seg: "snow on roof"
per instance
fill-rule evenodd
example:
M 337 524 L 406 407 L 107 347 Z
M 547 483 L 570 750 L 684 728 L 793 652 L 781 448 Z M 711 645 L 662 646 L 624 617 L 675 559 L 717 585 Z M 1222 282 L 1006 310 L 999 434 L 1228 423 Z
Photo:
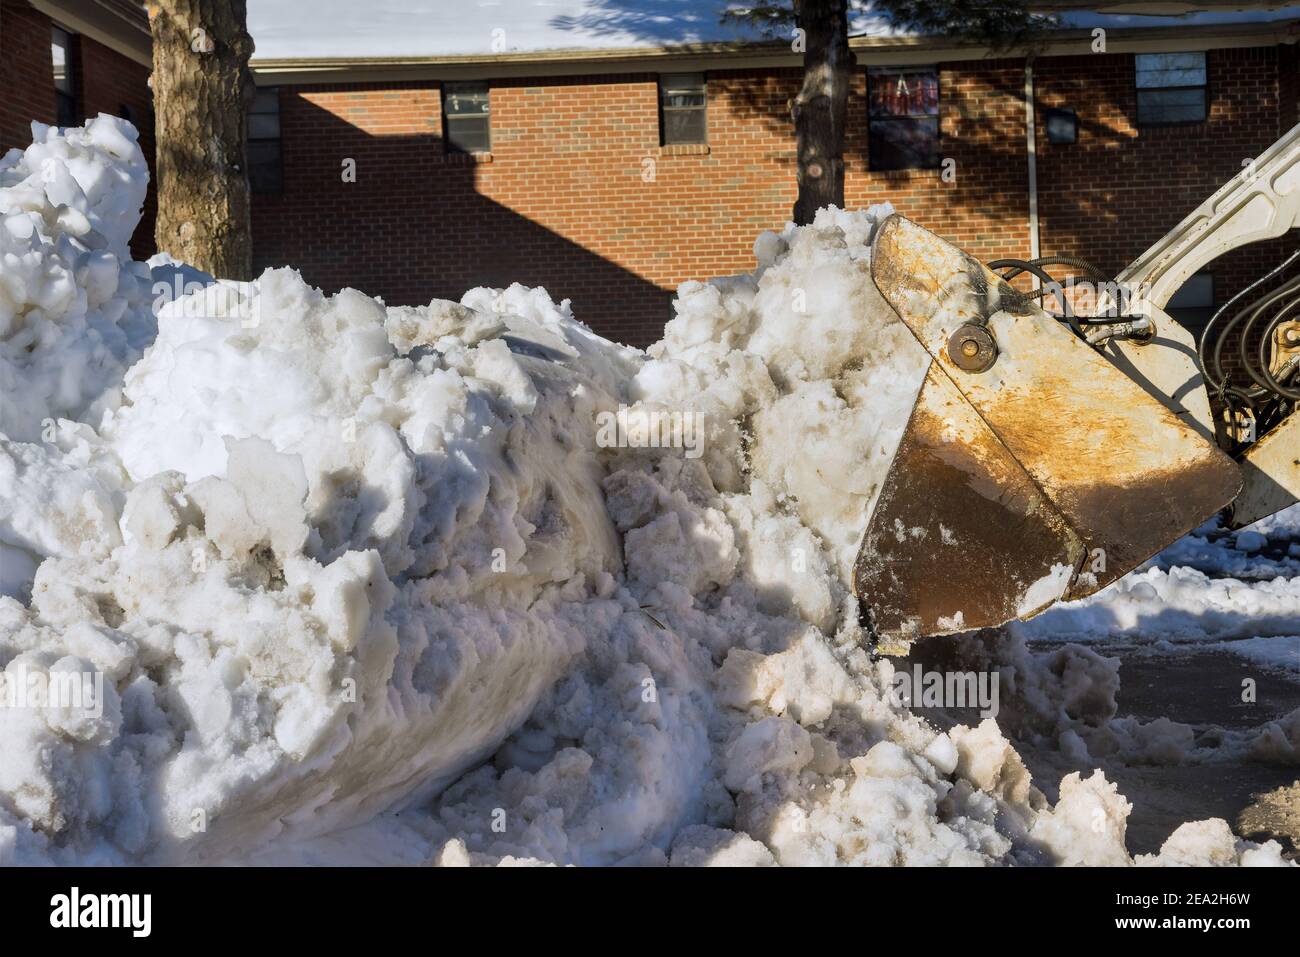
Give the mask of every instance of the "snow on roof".
M 758 29 L 721 21 L 721 12 L 736 0 L 366 0 L 248 0 L 248 23 L 259 59 L 406 57 L 506 54 L 567 50 L 630 49 L 763 39 Z M 1100 14 L 1085 10 L 1057 11 L 1063 25 L 1077 28 L 1179 26 L 1270 21 L 1300 17 L 1300 5 L 1270 10 L 1200 11 L 1177 16 Z M 851 31 L 856 37 L 899 35 L 884 16 L 867 10 L 852 14 Z

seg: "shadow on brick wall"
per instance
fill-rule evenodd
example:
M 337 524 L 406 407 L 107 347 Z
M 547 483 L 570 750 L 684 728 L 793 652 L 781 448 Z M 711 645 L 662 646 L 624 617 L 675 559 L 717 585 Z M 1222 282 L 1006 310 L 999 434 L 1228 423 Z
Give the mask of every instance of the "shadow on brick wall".
M 422 305 L 434 298 L 457 299 L 474 286 L 506 286 L 513 282 L 545 287 L 554 299 L 571 298 L 574 315 L 604 336 L 643 347 L 658 338 L 670 313 L 671 293 L 477 192 L 478 162 L 472 157 L 447 153 L 439 135 L 375 135 L 310 102 L 299 89 L 281 93 L 283 189 L 278 193 L 253 196 L 254 267 L 293 265 L 307 281 L 330 293 L 349 285 L 393 305 Z M 344 163 L 355 161 L 355 182 L 344 181 Z

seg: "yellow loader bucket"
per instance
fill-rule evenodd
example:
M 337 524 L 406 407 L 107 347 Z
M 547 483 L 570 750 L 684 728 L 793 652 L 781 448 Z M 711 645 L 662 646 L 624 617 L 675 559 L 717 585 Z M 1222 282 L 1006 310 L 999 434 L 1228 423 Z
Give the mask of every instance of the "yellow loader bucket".
M 1236 464 L 1092 347 L 973 257 L 897 214 L 881 225 L 873 244 L 872 273 L 878 289 L 933 359 L 867 528 L 855 565 L 855 592 L 868 608 L 877 635 L 895 640 L 988 627 L 1036 614 L 1058 600 L 1082 597 L 1117 579 L 1231 502 L 1242 484 Z

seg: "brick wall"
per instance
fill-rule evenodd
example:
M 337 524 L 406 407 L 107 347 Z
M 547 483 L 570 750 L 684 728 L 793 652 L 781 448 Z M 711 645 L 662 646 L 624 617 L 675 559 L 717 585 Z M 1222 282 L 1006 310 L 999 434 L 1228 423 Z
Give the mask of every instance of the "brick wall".
M 0 0 L 0 154 L 14 147 L 23 148 L 31 142 L 30 124 L 33 120 L 53 125 L 57 119 L 51 48 L 51 20 L 28 5 L 24 0 Z M 140 133 L 140 145 L 154 174 L 154 149 L 152 98 L 148 85 L 149 69 L 84 36 L 73 36 L 71 55 L 77 86 L 78 107 L 82 117 L 93 117 L 102 112 L 122 116 L 129 110 Z M 138 259 L 148 258 L 155 251 L 154 232 L 155 194 L 150 188 L 141 221 L 131 241 L 133 255 Z
M 30 125 L 33 120 L 52 124 L 57 119 L 51 57 L 51 25 L 48 18 L 32 9 L 24 0 L 0 0 L 0 127 L 0 153 L 14 147 L 24 147 L 31 142 Z
M 576 314 L 603 334 L 643 345 L 658 338 L 679 282 L 752 269 L 752 242 L 759 231 L 783 226 L 794 200 L 794 144 L 787 104 L 797 89 L 799 71 L 724 71 L 709 75 L 709 147 L 660 147 L 655 75 L 502 81 L 492 85 L 492 161 L 442 155 L 440 93 L 436 84 L 310 86 L 281 89 L 284 191 L 254 198 L 254 230 L 257 265 L 292 264 L 326 290 L 350 284 L 395 303 L 422 303 L 434 296 L 455 298 L 474 285 L 521 281 L 573 299 Z M 943 182 L 939 171 L 868 172 L 864 72 L 856 78 L 848 137 L 847 204 L 858 206 L 886 200 L 985 258 L 1024 252 L 1028 242 L 1021 65 L 993 60 L 960 71 L 944 69 L 943 152 L 957 161 L 955 181 Z M 341 175 L 344 158 L 357 160 L 357 182 L 344 183 Z
M 80 36 L 76 44 L 79 52 L 78 99 L 83 117 L 90 118 L 105 113 L 129 119 L 139 132 L 139 143 L 149 164 L 151 181 L 156 174 L 152 95 L 148 83 L 151 69 L 107 47 Z M 148 193 L 140 223 L 132 237 L 131 246 L 134 257 L 139 260 L 146 259 L 156 251 L 154 228 L 156 208 L 156 194 L 152 187 Z
M 1040 247 L 1044 255 L 1075 252 L 1112 275 L 1128 264 L 1242 168 L 1243 161 L 1258 156 L 1295 122 L 1280 109 L 1279 48 L 1212 50 L 1207 55 L 1209 108 L 1207 121 L 1198 124 L 1139 128 L 1136 124 L 1134 61 L 1132 55 L 1091 55 L 1042 59 L 1035 63 L 1038 126 Z M 1215 277 L 1216 298 L 1221 302 L 1280 259 L 1288 242 L 1281 240 L 1232 253 L 1208 267 Z M 1079 114 L 1079 136 L 1076 144 L 1054 145 L 1047 141 L 1044 112 L 1051 107 L 1069 107 Z
M 699 209 L 664 207 L 640 177 L 640 154 L 629 147 L 641 137 L 621 128 L 642 126 L 639 106 L 604 104 L 599 127 L 565 122 L 584 106 L 578 83 L 547 88 L 503 87 L 493 91 L 493 162 L 443 155 L 439 90 L 433 85 L 408 84 L 399 86 L 304 87 L 281 92 L 281 113 L 284 189 L 282 195 L 254 197 L 254 245 L 257 264 L 294 264 L 310 281 L 331 290 L 349 284 L 396 303 L 424 303 L 434 296 L 456 298 L 473 285 L 518 282 L 546 286 L 558 297 L 571 295 L 580 316 L 614 336 L 632 331 L 637 323 L 662 325 L 668 314 L 668 294 L 637 273 L 639 265 L 668 257 L 663 244 L 647 241 L 657 213 L 682 218 L 703 217 Z M 642 81 L 608 82 L 608 98 L 633 103 L 648 86 Z M 624 189 L 628 203 L 616 210 L 601 198 L 612 180 Z M 343 160 L 356 161 L 356 183 L 342 181 Z M 659 182 L 673 179 L 666 168 Z

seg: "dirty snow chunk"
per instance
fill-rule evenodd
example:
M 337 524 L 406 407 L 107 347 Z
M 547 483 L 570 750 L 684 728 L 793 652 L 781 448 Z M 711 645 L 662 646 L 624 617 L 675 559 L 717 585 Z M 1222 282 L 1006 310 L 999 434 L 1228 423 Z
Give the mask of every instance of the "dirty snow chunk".
M 731 580 L 737 560 L 734 542 L 734 531 L 723 513 L 711 509 L 702 513 L 677 511 L 667 512 L 640 528 L 630 530 L 625 536 L 625 553 L 629 574 L 633 579 L 650 587 L 664 581 L 673 581 L 693 593 L 700 592 L 710 585 L 725 585 Z
M 103 558 L 122 541 L 118 526 L 121 472 L 68 423 L 51 439 L 61 444 L 13 442 L 0 433 L 0 595 L 18 596 L 29 592 L 37 563 L 48 556 Z
M 1267 545 L 1268 540 L 1266 536 L 1257 531 L 1244 530 L 1237 533 L 1234 542 L 1235 549 L 1248 553 L 1258 551 Z
M 1022 803 L 1029 797 L 1030 777 L 1020 758 L 991 717 L 973 729 L 961 725 L 948 732 L 957 753 L 956 773 L 981 791 L 992 793 L 1016 803 Z
M 670 866 L 701 867 L 761 867 L 774 866 L 777 862 L 768 848 L 744 834 L 705 826 L 693 826 L 681 830 L 674 842 L 670 858 Z
M 150 273 L 147 265 L 131 262 L 127 243 L 139 218 L 147 187 L 148 170 L 131 124 L 102 114 L 81 128 L 63 130 L 33 123 L 33 143 L 25 150 L 11 150 L 0 161 L 0 374 L 0 432 L 13 441 L 38 442 L 60 417 L 96 424 L 101 413 L 116 406 L 123 375 L 152 333 Z
M 768 716 L 748 726 L 727 750 L 724 783 L 733 791 L 756 791 L 761 785 L 761 775 L 776 771 L 798 771 L 813 759 L 812 741 L 807 731 L 789 719 L 776 716 Z
M 458 839 L 453 839 L 448 841 L 436 856 L 432 862 L 434 866 L 443 867 L 469 867 L 471 863 L 470 857 L 464 843 Z
M 1182 866 L 1187 867 L 1224 866 L 1296 866 L 1282 857 L 1280 844 L 1273 840 L 1261 845 L 1237 838 L 1223 819 L 1209 819 L 1202 821 L 1182 823 L 1165 841 L 1157 855 L 1139 855 L 1136 859 L 1137 866 Z
M 1060 783 L 1060 798 L 1055 808 L 1040 815 L 1032 828 L 1031 835 L 1049 847 L 1061 865 L 1115 866 L 1131 864 L 1125 845 L 1126 820 L 1132 806 L 1119 792 L 1117 786 L 1105 780 L 1104 773 L 1097 769 L 1087 778 L 1081 778 L 1078 772 L 1070 772 Z
M 250 438 L 240 440 L 226 439 L 228 455 L 227 480 L 209 476 L 192 485 L 190 494 L 204 515 L 206 534 L 226 558 L 247 554 L 262 545 L 268 546 L 281 561 L 297 554 L 305 545 L 308 533 L 303 505 L 307 492 L 307 484 L 300 456 L 279 454 L 267 440 Z
M 951 774 L 957 767 L 959 762 L 959 754 L 956 746 L 948 734 L 938 734 L 922 753 L 935 767 L 943 775 Z
M 1066 590 L 1074 574 L 1074 569 L 1070 566 L 1055 563 L 1050 572 L 1032 584 L 1025 592 L 1017 612 L 1021 616 L 1030 615 L 1052 605 Z

